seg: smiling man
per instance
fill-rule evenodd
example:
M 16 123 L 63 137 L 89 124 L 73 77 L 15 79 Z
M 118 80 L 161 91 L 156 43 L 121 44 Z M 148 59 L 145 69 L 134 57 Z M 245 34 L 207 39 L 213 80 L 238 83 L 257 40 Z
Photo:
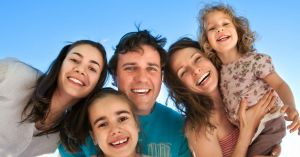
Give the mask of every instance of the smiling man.
M 136 32 L 131 32 L 124 35 L 121 39 L 116 47 L 116 50 L 109 63 L 109 70 L 112 75 L 116 85 L 120 91 L 124 92 L 136 106 L 141 129 L 139 139 L 142 153 L 150 156 L 163 157 L 176 157 L 191 156 L 184 133 L 184 119 L 180 114 L 165 106 L 157 102 L 156 99 L 161 89 L 163 69 L 165 62 L 165 50 L 163 49 L 166 39 L 159 36 L 155 37 L 150 34 L 148 30 L 138 31 Z

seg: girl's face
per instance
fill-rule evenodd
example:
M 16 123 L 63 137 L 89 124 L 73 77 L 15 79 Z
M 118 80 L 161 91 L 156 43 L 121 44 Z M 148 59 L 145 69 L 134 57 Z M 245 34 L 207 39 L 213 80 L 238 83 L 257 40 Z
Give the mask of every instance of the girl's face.
M 58 87 L 57 89 L 61 95 L 66 95 L 75 99 L 79 99 L 84 97 L 88 95 L 95 87 L 100 77 L 103 67 L 103 58 L 99 50 L 92 46 L 87 44 L 84 44 L 73 47 L 68 53 L 62 64 L 59 74 L 58 79 Z
M 88 110 L 89 114 L 89 118 L 92 128 L 92 136 L 96 145 L 97 143 L 103 152 L 105 156 L 117 157 L 122 156 L 134 156 L 136 153 L 136 144 L 137 146 L 139 128 L 131 110 L 128 103 L 120 98 L 115 96 L 107 96 L 100 99 L 96 99 L 91 105 Z
M 205 33 L 206 31 L 208 41 L 210 45 L 218 54 L 219 55 L 225 55 L 223 54 L 237 49 L 236 44 L 237 46 L 238 36 L 237 31 L 235 25 L 234 25 L 230 16 L 226 14 L 221 11 L 215 11 L 208 13 L 205 17 L 204 23 Z
M 194 48 L 186 48 L 176 51 L 171 58 L 171 68 L 172 70 L 186 87 L 191 90 L 200 94 L 206 95 L 210 95 L 213 91 L 217 89 L 218 81 L 218 74 L 216 69 L 210 60 L 205 57 L 198 49 Z

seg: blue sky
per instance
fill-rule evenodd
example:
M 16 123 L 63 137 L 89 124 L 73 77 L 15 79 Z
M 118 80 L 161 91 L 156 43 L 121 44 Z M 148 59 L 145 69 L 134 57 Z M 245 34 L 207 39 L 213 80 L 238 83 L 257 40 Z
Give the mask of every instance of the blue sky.
M 88 39 L 101 42 L 105 47 L 108 53 L 108 58 L 112 55 L 113 49 L 121 37 L 126 33 L 132 31 L 136 31 L 135 24 L 139 24 L 142 29 L 148 29 L 155 35 L 159 34 L 167 38 L 167 43 L 166 48 L 180 37 L 187 36 L 197 40 L 198 26 L 197 20 L 199 9 L 212 1 L 198 0 L 189 0 L 185 1 L 179 0 L 153 0 L 149 1 L 129 0 L 102 0 L 72 1 L 50 0 L 46 1 L 28 0 L 24 1 L 8 0 L 1 0 L 0 5 L 0 58 L 9 57 L 15 57 L 34 66 L 44 72 L 51 62 L 57 55 L 61 48 L 70 41 L 74 41 L 82 39 Z M 273 62 L 277 71 L 281 76 L 290 86 L 294 94 L 298 110 L 300 110 L 300 69 L 299 71 L 300 63 L 299 45 L 300 23 L 300 2 L 295 0 L 291 1 L 260 1 L 256 0 L 250 1 L 228 0 L 214 2 L 222 2 L 230 4 L 236 11 L 239 15 L 247 17 L 250 22 L 251 28 L 259 35 L 256 44 L 257 51 L 269 54 L 273 58 Z M 294 154 L 300 154 L 300 150 L 295 147 L 300 145 L 300 137 L 295 134 L 290 135 L 288 132 L 282 144 L 282 156 L 297 156 Z M 165 103 L 166 93 L 163 89 L 158 100 Z

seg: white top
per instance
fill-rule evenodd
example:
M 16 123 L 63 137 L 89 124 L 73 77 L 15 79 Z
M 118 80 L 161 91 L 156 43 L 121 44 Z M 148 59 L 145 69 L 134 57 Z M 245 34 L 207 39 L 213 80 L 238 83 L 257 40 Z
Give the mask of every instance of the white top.
M 55 151 L 59 138 L 58 133 L 36 137 L 33 137 L 34 133 L 37 131 L 35 127 L 34 123 L 20 123 L 21 119 L 21 115 L 24 108 L 29 100 L 31 95 L 34 90 L 35 84 L 37 80 L 41 73 L 37 70 L 26 64 L 21 62 L 16 59 L 10 58 L 0 59 L 0 157 L 30 157 L 39 155 L 47 153 L 51 153 Z

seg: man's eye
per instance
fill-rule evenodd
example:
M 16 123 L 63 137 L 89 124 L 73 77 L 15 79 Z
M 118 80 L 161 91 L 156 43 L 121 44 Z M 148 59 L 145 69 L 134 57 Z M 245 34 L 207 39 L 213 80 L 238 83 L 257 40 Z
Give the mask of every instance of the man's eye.
M 137 68 L 133 67 L 128 67 L 124 68 L 126 71 L 133 71 Z
M 158 71 L 157 68 L 153 67 L 149 67 L 148 70 L 151 71 Z

